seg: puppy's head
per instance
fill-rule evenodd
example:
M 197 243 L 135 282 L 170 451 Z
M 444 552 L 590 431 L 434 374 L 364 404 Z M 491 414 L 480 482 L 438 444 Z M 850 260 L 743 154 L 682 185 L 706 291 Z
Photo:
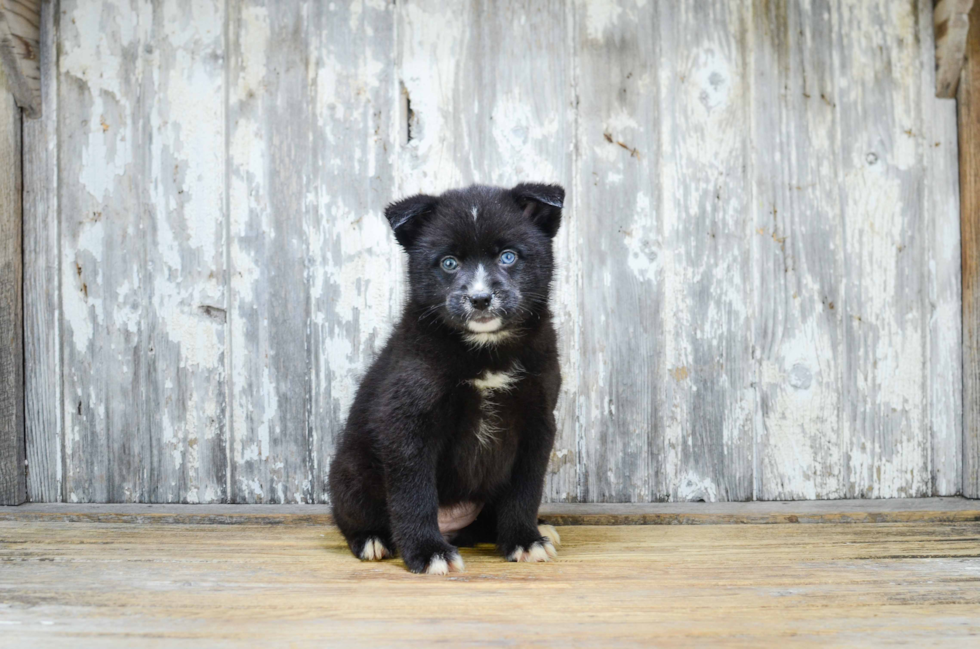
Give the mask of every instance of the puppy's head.
M 558 185 L 521 184 L 511 189 L 481 186 L 449 191 L 439 196 L 418 195 L 390 204 L 385 212 L 397 240 L 409 255 L 409 281 L 412 301 L 425 308 L 423 318 L 437 318 L 481 341 L 489 341 L 520 329 L 521 324 L 538 315 L 547 304 L 553 269 L 552 240 L 559 228 L 565 191 Z

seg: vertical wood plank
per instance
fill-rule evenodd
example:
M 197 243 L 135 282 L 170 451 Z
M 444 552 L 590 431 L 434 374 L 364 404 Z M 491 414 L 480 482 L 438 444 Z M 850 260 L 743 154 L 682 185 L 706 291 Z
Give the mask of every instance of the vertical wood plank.
M 566 189 L 565 207 L 563 211 L 563 223 L 553 243 L 558 276 L 552 287 L 551 306 L 558 332 L 559 355 L 562 371 L 562 387 L 556 407 L 556 437 L 549 464 L 543 498 L 549 502 L 569 502 L 582 500 L 581 485 L 583 461 L 579 443 L 581 437 L 578 419 L 582 375 L 579 367 L 582 340 L 579 315 L 582 311 L 579 300 L 585 269 L 578 251 L 578 243 L 582 235 L 582 220 L 590 217 L 579 207 L 579 193 L 576 176 L 578 102 L 577 77 L 574 60 L 575 44 L 575 4 L 561 3 L 565 10 L 563 18 L 553 11 L 545 14 L 561 26 L 560 33 L 553 34 L 549 53 L 551 57 L 559 56 L 557 61 L 549 59 L 547 64 L 548 75 L 559 77 L 564 88 L 564 105 L 555 101 L 555 111 L 563 112 L 564 118 L 555 134 L 544 133 L 544 138 L 552 140 L 554 146 L 565 149 L 564 171 L 557 168 L 555 175 Z M 543 95 L 537 98 L 538 105 L 546 106 L 547 96 Z M 544 144 L 539 138 L 534 144 L 536 150 Z M 537 86 L 541 81 L 540 73 L 533 82 Z M 557 153 L 552 153 L 553 159 L 557 165 Z
M 661 176 L 661 112 L 663 105 L 660 88 L 661 33 L 657 33 L 657 7 L 655 3 L 623 2 L 606 9 L 594 3 L 576 3 L 573 63 L 576 70 L 576 160 L 574 190 L 574 238 L 567 255 L 579 266 L 578 309 L 572 316 L 579 354 L 565 363 L 575 373 L 577 458 L 579 476 L 577 498 L 586 501 L 614 502 L 659 500 L 665 498 L 663 463 L 664 419 L 664 240 L 661 189 L 655 179 Z
M 970 14 L 970 28 L 967 43 L 967 57 L 958 93 L 959 141 L 959 172 L 961 199 L 962 274 L 963 398 L 963 495 L 972 498 L 980 498 L 980 3 L 975 2 Z
M 42 112 L 41 119 L 24 121 L 24 246 L 25 398 L 28 471 L 28 498 L 36 502 L 57 502 L 62 500 L 62 447 L 63 419 L 62 398 L 60 278 L 58 188 L 58 96 L 57 31 L 58 3 L 45 1 L 41 8 L 40 53 Z
M 314 119 L 311 74 L 315 69 L 310 40 L 317 38 L 310 21 L 313 4 L 242 1 L 229 5 L 228 71 L 230 300 L 232 453 L 229 470 L 230 498 L 236 502 L 306 502 L 312 499 L 310 424 L 311 375 L 308 365 L 311 307 L 308 279 L 306 215 L 310 198 L 315 192 L 311 123 Z
M 142 84 L 134 118 L 141 123 L 143 147 L 137 153 L 146 175 L 135 181 L 142 186 L 144 218 L 142 233 L 145 271 L 143 321 L 133 327 L 141 329 L 144 358 L 143 396 L 137 408 L 148 436 L 147 487 L 142 498 L 152 502 L 219 502 L 227 500 L 226 487 L 227 455 L 225 358 L 227 339 L 225 184 L 224 35 L 225 21 L 224 0 L 207 0 L 186 4 L 168 2 L 148 4 L 144 12 L 151 24 L 141 45 Z
M 918 128 L 923 174 L 923 212 L 926 224 L 924 277 L 928 289 L 922 293 L 922 309 L 928 324 L 926 333 L 927 351 L 926 381 L 928 418 L 927 431 L 931 438 L 931 496 L 957 495 L 962 491 L 963 422 L 963 383 L 962 346 L 960 223 L 956 101 L 938 98 L 934 92 L 939 85 L 940 67 L 935 64 L 938 48 L 934 46 L 932 2 L 918 2 L 918 24 L 920 59 L 920 123 Z
M 795 0 L 784 3 L 754 2 L 753 7 L 752 100 L 754 251 L 752 262 L 757 277 L 755 349 L 759 364 L 759 413 L 755 497 L 761 500 L 835 498 L 844 494 L 840 429 L 842 328 L 841 318 L 842 234 L 837 168 L 836 114 L 830 97 L 835 94 L 830 3 L 824 0 Z
M 25 448 L 24 443 L 23 316 L 22 292 L 23 288 L 22 211 L 21 112 L 8 88 L 4 72 L 0 69 L 0 505 L 18 505 L 26 500 Z
M 306 282 L 309 286 L 308 359 L 310 390 L 308 409 L 309 458 L 307 497 L 321 503 L 328 500 L 326 478 L 335 443 L 341 431 L 361 376 L 381 348 L 401 311 L 402 262 L 383 214 L 384 206 L 395 198 L 394 158 L 400 132 L 400 93 L 394 67 L 395 8 L 392 3 L 358 1 L 349 3 L 310 3 L 309 84 L 312 89 L 309 123 L 311 141 L 311 188 L 301 199 L 305 202 L 303 227 L 307 261 Z
M 838 96 L 830 98 L 840 113 L 841 180 L 844 224 L 844 436 L 847 455 L 848 497 L 910 497 L 926 495 L 931 491 L 930 444 L 925 413 L 926 323 L 920 298 L 926 289 L 922 175 L 917 129 L 920 118 L 916 13 L 911 2 L 839 0 L 834 15 L 838 72 Z
M 123 0 L 105 0 L 97 4 L 67 0 L 60 5 L 58 106 L 59 170 L 58 183 L 62 246 L 61 273 L 63 325 L 64 490 L 69 502 L 127 502 L 144 500 L 150 439 L 140 404 L 146 397 L 144 376 L 147 353 L 144 336 L 146 276 L 144 234 L 146 171 L 141 154 L 148 149 L 138 107 L 144 72 L 140 61 L 150 21 L 145 6 Z
M 59 205 L 62 223 L 62 304 L 66 327 L 63 341 L 66 497 L 70 501 L 216 502 L 225 499 L 224 362 L 225 299 L 223 193 L 223 3 L 205 3 L 190 7 L 107 1 L 98 6 L 65 2 L 60 20 L 62 55 L 59 60 Z
M 666 487 L 672 500 L 747 500 L 753 497 L 753 453 L 756 411 L 756 367 L 752 353 L 752 272 L 749 264 L 752 226 L 748 170 L 749 72 L 746 52 L 750 38 L 747 6 L 739 2 L 697 3 L 660 3 L 661 76 L 662 215 L 664 234 L 664 342 L 666 385 L 664 464 Z

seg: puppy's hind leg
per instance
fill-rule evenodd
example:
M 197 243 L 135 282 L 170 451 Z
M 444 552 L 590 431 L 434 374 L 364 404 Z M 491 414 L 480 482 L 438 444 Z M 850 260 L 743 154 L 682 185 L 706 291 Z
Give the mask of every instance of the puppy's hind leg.
M 335 506 L 335 518 L 343 533 L 353 554 L 363 561 L 377 561 L 393 557 L 396 551 L 391 532 L 389 518 L 384 501 L 362 499 L 356 508 L 344 508 L 343 512 Z
M 378 503 L 364 503 L 355 511 L 355 516 L 335 514 L 335 518 L 343 533 L 353 554 L 363 561 L 377 561 L 393 557 L 396 551 L 387 514 L 382 502 L 379 508 Z
M 355 556 L 364 561 L 378 561 L 394 556 L 394 545 L 390 538 L 390 534 L 365 532 L 357 535 L 349 540 L 349 546 Z
M 361 467 L 361 473 L 342 463 L 335 462 L 330 474 L 333 516 L 335 522 L 343 534 L 352 553 L 362 561 L 377 561 L 395 556 L 396 550 L 392 537 L 390 520 L 380 480 L 371 480 L 370 472 Z

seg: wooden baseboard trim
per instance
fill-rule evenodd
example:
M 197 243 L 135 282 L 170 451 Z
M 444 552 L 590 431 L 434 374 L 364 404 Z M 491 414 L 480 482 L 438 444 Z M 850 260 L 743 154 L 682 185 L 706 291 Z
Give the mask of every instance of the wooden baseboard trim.
M 980 502 L 961 498 L 925 498 L 919 499 L 845 500 L 752 502 L 740 503 L 666 503 L 644 504 L 555 504 L 542 506 L 541 517 L 556 525 L 655 525 L 700 524 L 806 524 L 831 523 L 944 522 L 980 521 Z
M 726 503 L 576 504 L 544 504 L 540 512 L 541 518 L 554 525 L 666 525 L 689 524 L 783 524 L 931 522 L 936 523 L 980 521 L 980 501 L 953 497 L 947 498 Z M 0 521 L 27 522 L 69 522 L 187 524 L 327 525 L 334 524 L 328 505 L 210 505 L 126 504 L 31 504 L 18 507 L 0 507 Z

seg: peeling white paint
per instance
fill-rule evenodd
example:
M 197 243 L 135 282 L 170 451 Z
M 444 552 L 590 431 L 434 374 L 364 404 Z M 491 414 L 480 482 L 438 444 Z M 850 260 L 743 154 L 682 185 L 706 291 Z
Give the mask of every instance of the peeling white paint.
M 74 38 L 70 35 L 62 41 L 64 50 L 59 57 L 60 73 L 76 78 L 87 86 L 92 104 L 90 112 L 82 127 L 87 136 L 87 141 L 83 148 L 79 180 L 97 201 L 103 201 L 113 188 L 119 177 L 124 176 L 133 160 L 132 139 L 133 133 L 127 131 L 128 124 L 117 121 L 133 109 L 125 103 L 126 94 L 122 85 L 127 76 L 121 66 L 124 59 L 123 51 L 134 46 L 137 36 L 136 23 L 127 17 L 128 9 L 106 1 L 101 12 L 79 7 L 70 15 L 62 18 L 79 35 Z M 103 28 L 106 21 L 111 22 L 112 29 Z
M 593 1 L 589 2 L 583 2 L 582 5 L 585 9 L 586 27 L 589 38 L 593 40 L 602 41 L 606 31 L 617 25 L 623 10 L 620 3 L 610 2 L 600 2 Z
M 677 487 L 677 496 L 679 501 L 695 501 L 714 502 L 718 501 L 718 488 L 710 478 L 699 476 L 694 473 L 688 473 L 682 477 Z
M 421 192 L 437 193 L 462 183 L 465 177 L 453 150 L 454 97 L 456 74 L 455 65 L 459 52 L 465 49 L 468 36 L 467 25 L 471 19 L 467 5 L 459 5 L 456 11 L 445 11 L 442 5 L 427 6 L 423 3 L 407 3 L 399 5 L 400 19 L 398 27 L 403 50 L 400 59 L 400 78 L 410 96 L 414 116 L 411 142 L 399 152 L 399 190 L 402 195 Z
M 496 98 L 492 111 L 492 132 L 498 153 L 505 159 L 514 161 L 513 165 L 494 171 L 494 176 L 489 181 L 503 185 L 514 184 L 525 179 L 545 180 L 557 178 L 558 174 L 551 159 L 539 153 L 538 141 L 555 137 L 559 128 L 559 115 L 542 116 L 533 112 L 531 97 L 523 96 L 515 89 Z
M 645 192 L 641 191 L 636 194 L 636 210 L 632 225 L 623 233 L 625 242 L 629 252 L 628 265 L 635 275 L 640 279 L 646 281 L 658 281 L 661 277 L 661 267 L 659 261 L 659 251 L 660 247 L 657 215 L 653 210 L 649 196 Z

